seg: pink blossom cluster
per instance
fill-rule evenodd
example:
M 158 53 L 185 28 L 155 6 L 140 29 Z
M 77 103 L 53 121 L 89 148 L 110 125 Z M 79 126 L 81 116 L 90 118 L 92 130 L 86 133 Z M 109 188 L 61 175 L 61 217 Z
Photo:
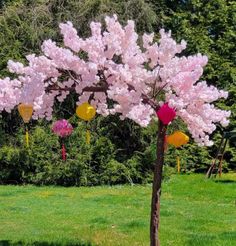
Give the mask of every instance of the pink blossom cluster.
M 71 135 L 72 131 L 73 131 L 73 127 L 72 126 L 67 120 L 63 119 L 61 120 L 59 120 L 54 123 L 52 127 L 52 131 L 59 136 L 63 138 L 63 137 L 67 137 L 67 136 Z
M 77 31 L 70 22 L 59 24 L 65 47 L 60 47 L 51 40 L 44 41 L 42 45 L 42 55 L 38 56 L 34 54 L 27 56 L 28 66 L 18 62 L 8 61 L 8 67 L 11 72 L 18 74 L 17 79 L 12 80 L 8 78 L 0 79 L 0 110 L 9 111 L 20 103 L 31 103 L 34 107 L 33 119 L 44 118 L 51 119 L 55 100 L 63 102 L 73 87 L 78 95 L 78 104 L 88 101 L 96 108 L 97 112 L 105 116 L 119 112 L 121 119 L 130 118 L 142 126 L 147 126 L 155 114 L 156 108 L 147 103 L 146 97 L 156 101 L 154 94 L 163 88 L 165 95 L 165 102 L 176 109 L 177 116 L 183 119 L 193 137 L 199 144 L 212 145 L 209 136 L 215 129 L 215 124 L 219 123 L 226 127 L 231 112 L 216 109 L 212 103 L 220 98 L 226 98 L 228 93 L 209 85 L 204 81 L 198 82 L 208 61 L 207 57 L 200 54 L 186 57 L 178 55 L 186 48 L 186 42 L 182 40 L 179 44 L 171 37 L 171 33 L 160 29 L 160 38 L 158 42 L 154 42 L 154 34 L 143 34 L 141 43 L 138 35 L 135 30 L 135 23 L 131 20 L 123 27 L 115 16 L 105 18 L 105 30 L 101 23 L 95 22 L 90 23 L 91 36 L 84 38 L 79 37 Z M 107 88 L 103 91 L 90 91 L 85 88 L 98 86 Z M 114 104 L 108 106 L 107 99 L 113 100 Z M 71 76 L 65 77 L 64 71 Z M 51 90 L 47 88 L 58 88 Z

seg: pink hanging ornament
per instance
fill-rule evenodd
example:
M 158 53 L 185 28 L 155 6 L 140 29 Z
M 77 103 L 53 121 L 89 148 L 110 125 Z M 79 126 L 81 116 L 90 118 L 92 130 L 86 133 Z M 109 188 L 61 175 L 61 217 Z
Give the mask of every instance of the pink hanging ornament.
M 52 127 L 52 131 L 60 137 L 62 137 L 63 138 L 68 136 L 71 135 L 72 131 L 73 131 L 73 127 L 72 126 L 67 120 L 63 119 L 61 120 L 59 120 L 54 123 Z
M 176 114 L 175 110 L 167 105 L 169 104 L 167 103 L 164 104 L 159 108 L 157 112 L 156 112 L 158 117 L 162 122 L 163 124 L 167 125 L 175 118 Z
M 59 136 L 59 137 L 64 138 L 72 134 L 73 128 L 72 126 L 67 120 L 63 119 L 55 122 L 52 127 L 52 131 Z M 61 152 L 62 154 L 62 158 L 65 162 L 66 158 L 66 149 L 64 143 L 62 144 L 62 148 Z

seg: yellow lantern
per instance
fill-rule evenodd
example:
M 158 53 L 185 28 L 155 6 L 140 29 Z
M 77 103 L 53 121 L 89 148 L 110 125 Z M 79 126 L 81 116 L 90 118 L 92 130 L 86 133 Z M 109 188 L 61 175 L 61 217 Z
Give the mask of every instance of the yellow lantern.
M 24 123 L 29 123 L 30 120 L 32 116 L 33 112 L 33 106 L 29 104 L 25 104 L 21 103 L 23 104 L 18 105 L 18 109 L 19 113 L 23 119 Z
M 76 112 L 77 116 L 82 119 L 86 121 L 90 121 L 94 117 L 96 113 L 96 109 L 91 105 L 87 102 L 86 102 L 82 104 L 77 107 Z
M 91 105 L 87 102 L 86 102 L 82 104 L 77 107 L 76 112 L 77 116 L 82 119 L 88 122 L 89 121 L 95 117 L 96 113 L 96 109 Z M 86 134 L 86 143 L 89 144 L 90 144 L 91 134 L 90 136 L 90 131 L 87 127 Z
M 18 109 L 19 113 L 21 116 L 24 122 L 25 123 L 29 123 L 30 120 L 32 116 L 33 112 L 33 106 L 29 104 L 25 104 L 21 103 L 22 104 L 18 105 Z M 29 147 L 29 136 L 27 126 L 26 127 L 26 133 L 25 137 L 26 141 L 26 146 Z
M 171 135 L 167 136 L 167 140 L 166 138 L 167 143 L 173 145 L 177 148 L 188 143 L 189 141 L 189 137 L 187 135 L 180 131 L 177 131 Z M 180 159 L 178 155 L 176 160 L 177 164 L 177 170 L 179 174 L 180 172 Z
M 177 148 L 183 145 L 188 143 L 189 139 L 189 137 L 187 135 L 180 131 L 177 131 L 171 135 L 167 136 L 167 143 L 173 145 Z

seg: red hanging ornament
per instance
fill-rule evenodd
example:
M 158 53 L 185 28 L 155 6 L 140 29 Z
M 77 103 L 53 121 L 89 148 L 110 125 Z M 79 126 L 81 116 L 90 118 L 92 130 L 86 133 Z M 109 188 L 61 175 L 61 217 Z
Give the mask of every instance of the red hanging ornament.
M 66 149 L 64 144 L 62 144 L 62 158 L 65 162 L 66 158 Z
M 169 104 L 167 103 L 164 104 L 158 109 L 156 113 L 158 117 L 162 122 L 165 125 L 167 125 L 175 118 L 176 114 L 175 110 L 167 105 Z

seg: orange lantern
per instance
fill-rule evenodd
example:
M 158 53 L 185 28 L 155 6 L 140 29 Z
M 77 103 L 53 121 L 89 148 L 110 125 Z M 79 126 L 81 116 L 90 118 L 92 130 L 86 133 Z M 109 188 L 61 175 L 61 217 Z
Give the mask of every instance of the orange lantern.
M 32 116 L 33 112 L 33 106 L 29 104 L 25 104 L 21 103 L 23 104 L 18 105 L 18 110 L 20 114 L 23 119 L 24 123 L 29 123 L 30 120 Z
M 33 106 L 30 104 L 24 104 L 22 103 L 18 105 L 18 109 L 19 113 L 21 116 L 25 124 L 29 123 L 30 120 L 32 116 L 33 112 Z M 28 129 L 26 125 L 26 136 L 25 134 L 26 142 L 26 146 L 29 147 L 29 138 Z
M 189 141 L 189 137 L 187 135 L 180 131 L 177 131 L 171 135 L 167 136 L 167 143 L 173 145 L 177 148 L 188 143 Z
M 177 148 L 188 143 L 189 141 L 189 137 L 187 135 L 180 131 L 177 131 L 171 135 L 167 136 L 167 143 L 173 145 Z M 179 174 L 180 172 L 180 159 L 178 155 L 176 160 L 177 162 L 177 170 Z

